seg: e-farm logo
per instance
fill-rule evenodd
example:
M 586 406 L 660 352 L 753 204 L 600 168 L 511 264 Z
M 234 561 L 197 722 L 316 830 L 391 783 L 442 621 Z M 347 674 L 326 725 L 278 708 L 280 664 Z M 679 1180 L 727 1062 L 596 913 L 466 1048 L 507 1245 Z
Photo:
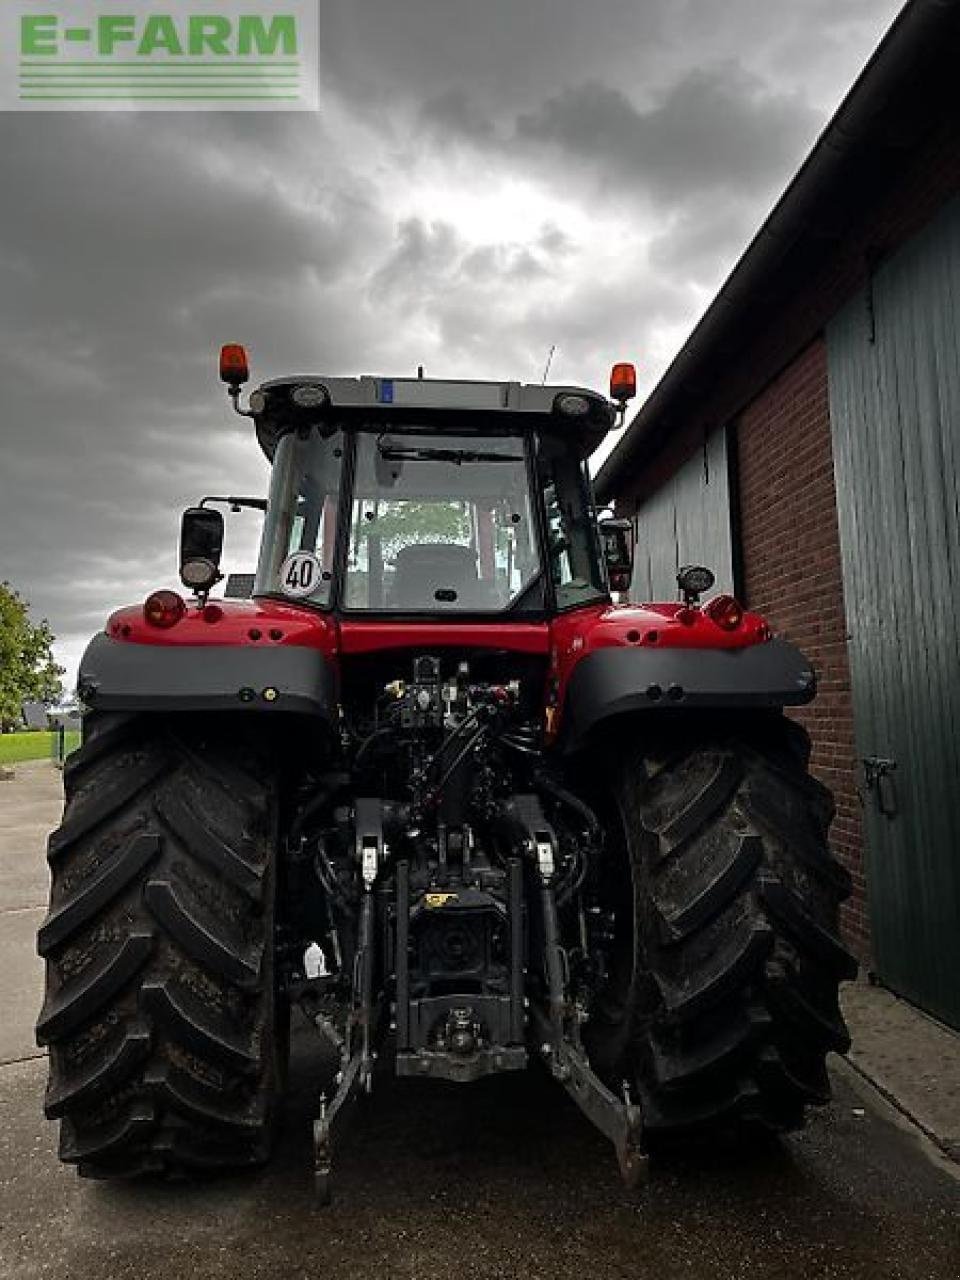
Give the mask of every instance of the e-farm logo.
M 0 108 L 19 111 L 162 110 L 317 110 L 319 95 L 317 59 L 317 0 L 114 0 L 0 0 L 3 29 L 0 47 Z

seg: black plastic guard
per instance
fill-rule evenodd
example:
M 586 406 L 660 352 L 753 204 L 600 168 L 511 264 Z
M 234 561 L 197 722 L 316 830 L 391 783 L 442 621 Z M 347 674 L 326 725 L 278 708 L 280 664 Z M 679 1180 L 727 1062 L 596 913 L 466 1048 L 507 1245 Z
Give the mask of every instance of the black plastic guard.
M 82 702 L 92 710 L 190 711 L 197 710 L 245 710 L 272 713 L 294 712 L 330 718 L 334 704 L 334 672 L 323 654 L 311 648 L 293 645 L 264 647 L 238 646 L 147 645 L 116 641 L 102 633 L 93 638 L 81 661 L 77 688 Z
M 587 654 L 576 666 L 568 684 L 563 710 L 560 749 L 571 752 L 583 746 L 594 728 L 603 721 L 626 713 L 656 710 L 725 708 L 760 709 L 807 704 L 816 694 L 816 678 L 810 663 L 796 647 L 780 639 L 738 649 L 728 650 L 608 647 Z

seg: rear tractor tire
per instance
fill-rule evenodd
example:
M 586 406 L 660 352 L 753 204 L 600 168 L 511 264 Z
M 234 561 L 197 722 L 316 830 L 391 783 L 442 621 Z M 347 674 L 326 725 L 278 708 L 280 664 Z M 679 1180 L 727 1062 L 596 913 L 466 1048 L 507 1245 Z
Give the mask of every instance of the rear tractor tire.
M 129 1176 L 141 1173 L 175 1174 L 262 1164 L 268 1158 L 285 1054 L 274 986 L 275 786 L 244 753 L 241 738 L 182 721 L 95 714 L 86 719 L 83 745 L 68 761 L 64 773 L 66 804 L 62 824 L 50 837 L 48 851 L 52 880 L 50 911 L 39 932 L 38 949 L 46 962 L 46 998 L 37 1026 L 38 1043 L 49 1046 L 50 1070 L 44 1110 L 60 1122 L 60 1157 L 91 1177 Z
M 627 1080 L 641 1104 L 648 1141 L 733 1127 L 786 1131 L 803 1125 L 806 1106 L 827 1103 L 831 1092 L 824 1059 L 830 1051 L 846 1052 L 850 1041 L 838 1004 L 838 982 L 855 977 L 857 964 L 838 938 L 838 904 L 850 893 L 849 875 L 828 850 L 827 831 L 835 809 L 829 792 L 808 774 L 809 739 L 798 725 L 782 717 L 758 720 L 736 737 L 708 730 L 680 729 L 662 750 L 633 752 L 620 770 L 615 794 L 622 838 L 606 888 L 615 921 L 615 953 L 608 987 L 598 1000 L 588 1039 L 596 1065 L 615 1087 Z

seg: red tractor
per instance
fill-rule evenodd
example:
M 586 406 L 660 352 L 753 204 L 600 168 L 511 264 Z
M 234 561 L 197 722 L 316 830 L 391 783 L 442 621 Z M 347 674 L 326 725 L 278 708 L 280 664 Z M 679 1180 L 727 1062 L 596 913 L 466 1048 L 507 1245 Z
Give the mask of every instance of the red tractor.
M 115 613 L 82 658 L 83 744 L 65 766 L 66 813 L 49 842 L 52 900 L 38 939 L 48 976 L 37 1038 L 51 1050 L 46 1114 L 61 1121 L 60 1156 L 94 1177 L 246 1166 L 267 1160 L 283 1093 L 291 1005 L 299 1004 L 336 1057 L 333 1078 L 319 1083 L 314 1152 L 321 1194 L 328 1195 L 332 1146 L 357 1097 L 372 1087 L 379 1050 L 399 1076 L 465 1083 L 540 1061 L 614 1146 L 629 1179 L 672 1137 L 731 1128 L 789 1131 L 830 1094 L 825 1055 L 849 1046 L 836 991 L 856 967 L 837 937 L 837 909 L 850 884 L 827 846 L 832 798 L 807 772 L 808 737 L 782 710 L 813 699 L 816 680 L 807 660 L 728 594 L 701 601 L 714 577 L 700 566 L 681 569 L 676 603 L 612 604 L 631 579 L 630 524 L 597 517 L 586 463 L 633 394 L 631 366 L 617 366 L 609 400 L 583 388 L 414 379 L 295 377 L 266 382 L 240 407 L 248 365 L 242 347 L 225 347 L 220 372 L 274 467 L 268 499 L 207 499 L 183 515 L 180 575 L 192 599 L 164 590 Z M 218 502 L 265 511 L 259 565 L 244 598 L 213 599 L 224 532 Z

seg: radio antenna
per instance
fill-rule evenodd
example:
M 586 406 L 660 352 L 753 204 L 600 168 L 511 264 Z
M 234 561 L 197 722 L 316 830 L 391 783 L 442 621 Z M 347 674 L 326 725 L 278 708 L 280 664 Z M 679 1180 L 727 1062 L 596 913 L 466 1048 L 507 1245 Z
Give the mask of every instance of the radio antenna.
M 552 344 L 549 351 L 541 382 L 541 385 L 545 385 L 556 351 L 556 344 Z

